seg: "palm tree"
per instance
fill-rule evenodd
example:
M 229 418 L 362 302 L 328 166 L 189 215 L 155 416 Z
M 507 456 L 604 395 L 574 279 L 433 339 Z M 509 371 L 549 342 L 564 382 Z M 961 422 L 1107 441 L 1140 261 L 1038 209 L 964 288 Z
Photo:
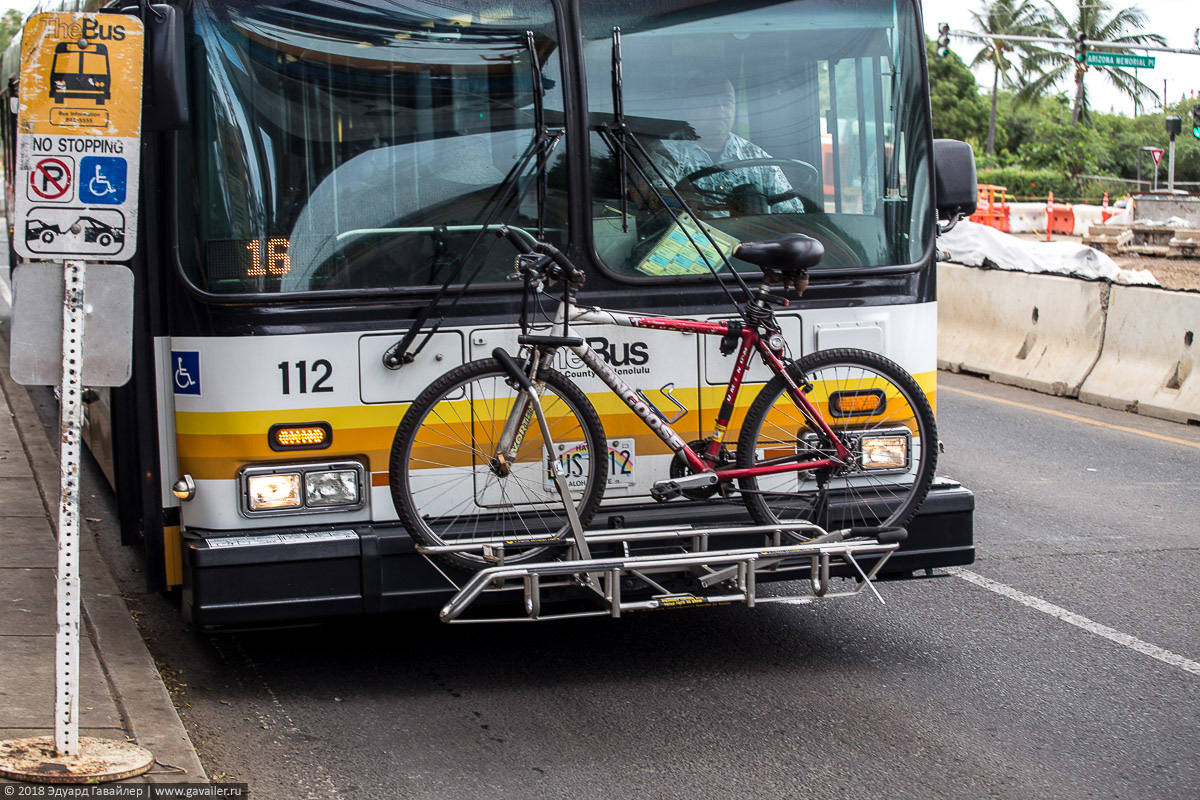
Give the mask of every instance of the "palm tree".
M 994 36 L 1013 35 L 1029 36 L 1048 35 L 1051 19 L 1031 0 L 993 0 L 989 3 L 985 1 L 979 11 L 971 11 L 976 27 L 980 32 Z M 984 48 L 975 56 L 970 66 L 974 68 L 990 63 L 994 71 L 993 84 L 991 92 L 991 108 L 986 147 L 986 154 L 994 156 L 998 93 L 1002 83 L 1005 87 L 1015 85 L 1010 73 L 1016 66 L 1012 60 L 1012 55 L 1019 53 L 1026 58 L 1038 48 L 1027 43 L 1001 39 L 988 39 Z
M 1078 63 L 1074 53 L 1057 50 L 1041 49 L 1025 60 L 1025 69 L 1031 77 L 1021 91 L 1021 96 L 1027 98 L 1040 96 L 1072 74 L 1076 85 L 1072 113 L 1072 124 L 1077 124 L 1087 115 L 1089 107 L 1084 79 L 1088 71 L 1094 68 L 1121 92 L 1135 100 L 1146 94 L 1157 97 L 1153 90 L 1129 72 L 1119 67 L 1093 66 Z M 1130 44 L 1166 44 L 1165 38 L 1158 34 L 1141 32 L 1147 23 L 1147 15 L 1136 7 L 1124 8 L 1113 14 L 1112 4 L 1106 0 L 1075 0 L 1074 19 L 1069 19 L 1055 6 L 1051 5 L 1053 27 L 1057 36 L 1073 39 L 1082 32 L 1088 41 Z M 1106 49 L 1102 52 L 1131 53 L 1128 49 Z

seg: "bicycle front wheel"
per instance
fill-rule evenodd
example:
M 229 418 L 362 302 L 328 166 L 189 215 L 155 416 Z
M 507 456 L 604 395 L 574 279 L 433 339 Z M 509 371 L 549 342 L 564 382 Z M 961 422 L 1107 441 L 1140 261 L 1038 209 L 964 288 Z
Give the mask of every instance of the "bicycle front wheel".
M 931 487 L 937 458 L 937 436 L 933 412 L 922 388 L 899 365 L 875 353 L 861 350 L 839 349 L 814 352 L 789 366 L 789 374 L 802 388 L 805 377 L 812 389 L 806 395 L 851 454 L 830 468 L 770 475 L 739 480 L 743 501 L 755 521 L 764 525 L 806 520 L 826 528 L 903 526 L 912 519 Z M 833 443 L 793 400 L 782 377 L 776 376 L 764 387 L 748 411 L 738 442 L 737 463 L 742 468 L 804 462 L 836 457 Z
M 510 379 L 495 360 L 486 359 L 462 365 L 433 382 L 413 403 L 396 431 L 390 459 L 390 487 L 397 513 L 413 539 L 426 546 L 505 541 L 518 537 L 565 537 L 569 532 L 566 510 L 550 473 L 543 434 L 525 396 L 510 385 Z M 556 370 L 541 369 L 536 384 L 558 462 L 562 464 L 579 519 L 586 527 L 599 507 L 607 477 L 607 448 L 601 421 L 584 393 Z M 487 563 L 476 553 L 448 553 L 439 560 L 458 569 L 475 572 Z M 509 549 L 505 562 L 514 563 L 545 558 L 550 548 Z M 515 451 L 501 452 L 501 439 L 506 427 L 518 437 Z

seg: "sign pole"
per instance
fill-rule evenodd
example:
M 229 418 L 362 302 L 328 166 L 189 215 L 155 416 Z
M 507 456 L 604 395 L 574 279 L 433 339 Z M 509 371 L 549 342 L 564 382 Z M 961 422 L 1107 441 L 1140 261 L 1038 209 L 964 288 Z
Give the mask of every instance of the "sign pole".
M 60 411 L 60 494 L 58 525 L 56 672 L 55 750 L 62 755 L 77 756 L 79 752 L 78 705 L 80 586 L 78 565 L 79 555 L 79 485 L 84 315 L 85 265 L 82 261 L 69 260 L 64 263 L 65 288 L 62 318 L 62 369 Z
M 130 741 L 79 736 L 80 619 L 81 609 L 79 500 L 84 349 L 86 260 L 123 261 L 133 256 L 137 239 L 137 206 L 144 27 L 138 16 L 63 12 L 32 15 L 24 24 L 19 92 L 15 212 L 12 221 L 14 250 L 26 261 L 57 261 L 62 264 L 61 335 L 61 372 L 44 378 L 33 368 L 22 382 L 23 361 L 40 362 L 15 346 L 10 368 L 18 382 L 46 385 L 60 380 L 60 495 L 57 534 L 54 736 L 0 741 L 0 776 L 30 782 L 76 784 L 121 780 L 146 773 L 154 762 L 153 754 Z M 127 318 L 126 348 L 131 340 L 132 275 L 124 265 L 95 265 L 100 285 L 124 279 L 129 302 L 126 316 L 109 310 L 127 305 L 105 300 L 93 311 L 109 326 Z M 129 379 L 128 363 L 103 369 L 86 368 L 91 386 L 121 385 Z M 14 294 L 14 322 L 30 317 L 27 291 Z M 51 77 L 67 63 L 89 80 L 63 83 Z M 26 263 L 14 266 L 14 284 L 32 269 L 34 287 L 45 266 Z M 49 306 L 34 317 L 54 319 Z M 35 342 L 21 345 L 26 350 L 37 349 Z

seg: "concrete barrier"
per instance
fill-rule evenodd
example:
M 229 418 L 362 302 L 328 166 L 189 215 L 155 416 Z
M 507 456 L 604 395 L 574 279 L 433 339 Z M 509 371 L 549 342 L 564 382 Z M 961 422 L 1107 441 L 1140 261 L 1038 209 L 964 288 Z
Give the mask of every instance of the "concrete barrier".
M 1149 288 L 1114 286 L 1111 294 L 1101 357 L 1081 388 L 1079 398 L 1086 402 L 1185 423 L 1200 423 L 1200 341 L 1200 293 L 1175 292 Z
M 995 381 L 1074 398 L 1100 356 L 1108 285 L 1063 277 L 971 268 L 941 262 L 938 266 L 938 303 L 939 313 L 938 360 L 939 368 L 983 374 Z
M 1027 233 L 1034 232 L 1044 235 L 1046 218 L 1046 201 L 1039 202 L 1017 202 L 1009 203 L 1010 213 L 1010 228 L 1012 233 Z M 1074 226 L 1072 236 L 1085 236 L 1090 226 L 1100 224 L 1102 210 L 1102 206 L 1075 204 L 1071 207 L 1074 215 Z

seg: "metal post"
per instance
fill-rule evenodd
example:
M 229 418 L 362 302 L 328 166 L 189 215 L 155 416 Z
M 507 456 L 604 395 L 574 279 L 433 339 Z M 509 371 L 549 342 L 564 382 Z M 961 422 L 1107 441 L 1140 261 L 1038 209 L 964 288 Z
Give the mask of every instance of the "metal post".
M 57 598 L 55 747 L 58 754 L 73 756 L 79 753 L 78 716 L 80 603 L 79 580 L 79 484 L 84 311 L 85 265 L 80 261 L 66 261 L 63 315 L 63 349 L 60 412 L 60 496 L 58 528 Z
M 1168 173 L 1168 193 L 1174 194 L 1175 158 L 1175 134 L 1171 133 L 1169 140 L 1169 147 L 1168 156 L 1169 160 Z

